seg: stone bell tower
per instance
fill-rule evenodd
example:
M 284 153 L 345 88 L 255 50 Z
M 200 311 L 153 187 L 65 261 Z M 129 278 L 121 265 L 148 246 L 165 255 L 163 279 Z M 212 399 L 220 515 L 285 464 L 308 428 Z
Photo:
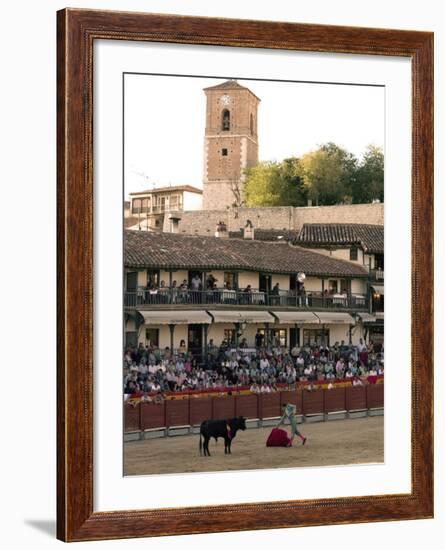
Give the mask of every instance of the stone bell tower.
M 210 210 L 220 209 L 232 206 L 238 206 L 242 195 L 243 175 L 243 170 L 256 165 L 258 161 L 258 146 L 257 123 L 258 107 L 260 100 L 251 91 L 234 80 L 230 80 L 204 90 L 206 97 L 206 122 L 204 152 L 203 196 L 203 210 Z

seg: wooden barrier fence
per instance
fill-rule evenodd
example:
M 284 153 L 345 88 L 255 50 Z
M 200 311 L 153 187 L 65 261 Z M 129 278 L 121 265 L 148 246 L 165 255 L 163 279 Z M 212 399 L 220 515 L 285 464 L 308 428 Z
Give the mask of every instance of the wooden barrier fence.
M 325 389 L 314 391 L 299 390 L 291 391 L 282 391 L 266 394 L 253 394 L 234 396 L 191 397 L 184 399 L 168 399 L 161 403 L 140 403 L 135 406 L 126 403 L 124 407 L 124 429 L 126 433 L 166 427 L 187 426 L 195 426 L 208 419 L 225 419 L 237 416 L 243 416 L 248 419 L 263 419 L 281 416 L 281 404 L 286 403 L 296 404 L 297 414 L 305 416 L 345 411 L 349 412 L 353 411 L 383 408 L 384 404 L 384 384 L 371 385 L 346 388 Z

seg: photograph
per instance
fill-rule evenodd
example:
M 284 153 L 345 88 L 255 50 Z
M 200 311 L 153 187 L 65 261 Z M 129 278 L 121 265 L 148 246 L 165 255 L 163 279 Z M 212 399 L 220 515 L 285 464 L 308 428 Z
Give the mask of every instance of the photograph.
M 312 22 L 241 18 L 67 8 L 57 11 L 57 538 L 64 541 L 87 541 L 308 527 L 309 534 L 321 526 L 427 519 L 434 516 L 433 375 L 433 31 L 400 26 L 370 27 L 341 17 L 326 24 L 321 16 Z
M 123 253 L 122 345 L 123 476 L 132 476 L 384 463 L 384 217 L 385 85 L 241 78 L 229 75 L 165 74 L 123 73 L 123 179 L 122 183 Z

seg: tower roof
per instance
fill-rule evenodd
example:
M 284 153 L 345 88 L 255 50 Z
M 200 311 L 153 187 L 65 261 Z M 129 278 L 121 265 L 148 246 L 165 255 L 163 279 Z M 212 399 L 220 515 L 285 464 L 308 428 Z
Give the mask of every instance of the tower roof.
M 260 100 L 250 89 L 246 87 L 239 84 L 237 80 L 232 79 L 210 87 L 204 88 L 204 91 L 213 90 L 247 90 L 259 100 Z

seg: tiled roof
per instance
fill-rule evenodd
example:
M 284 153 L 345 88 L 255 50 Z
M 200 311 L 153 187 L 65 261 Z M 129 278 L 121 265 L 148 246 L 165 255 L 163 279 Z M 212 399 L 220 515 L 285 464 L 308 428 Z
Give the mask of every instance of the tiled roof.
M 214 86 L 204 88 L 204 90 L 215 90 L 222 89 L 220 90 L 239 89 L 249 89 L 237 83 L 237 80 L 228 80 Z
M 374 253 L 384 253 L 384 227 L 380 225 L 354 224 L 304 224 L 294 243 L 303 246 L 316 246 L 321 247 L 325 246 L 346 245 L 356 245 L 361 247 L 365 252 Z
M 366 269 L 351 262 L 335 259 L 286 242 L 268 242 L 252 240 L 163 233 L 155 233 L 144 231 L 125 231 L 124 240 L 124 266 L 135 268 L 184 269 L 229 269 L 259 271 L 274 273 L 296 273 L 301 271 L 310 275 L 367 277 Z
M 125 229 L 129 229 L 129 228 L 134 226 L 138 224 L 139 220 L 138 216 L 129 216 L 124 218 L 124 225 Z
M 211 90 L 246 90 L 250 92 L 252 94 L 259 99 L 250 89 L 246 87 L 241 85 L 235 80 L 228 80 L 226 81 L 221 83 L 214 86 L 204 88 L 204 91 Z
M 168 192 L 187 191 L 195 193 L 202 194 L 203 193 L 202 189 L 189 185 L 181 185 L 177 186 L 167 186 L 156 188 L 149 189 L 142 191 L 135 192 L 129 193 L 130 196 L 134 196 L 150 194 L 164 192 Z
M 261 241 L 290 241 L 294 240 L 298 238 L 299 232 L 294 230 L 278 229 L 266 229 L 254 228 L 254 239 Z M 229 231 L 229 238 L 243 238 L 244 234 L 244 230 L 242 229 L 238 231 Z

